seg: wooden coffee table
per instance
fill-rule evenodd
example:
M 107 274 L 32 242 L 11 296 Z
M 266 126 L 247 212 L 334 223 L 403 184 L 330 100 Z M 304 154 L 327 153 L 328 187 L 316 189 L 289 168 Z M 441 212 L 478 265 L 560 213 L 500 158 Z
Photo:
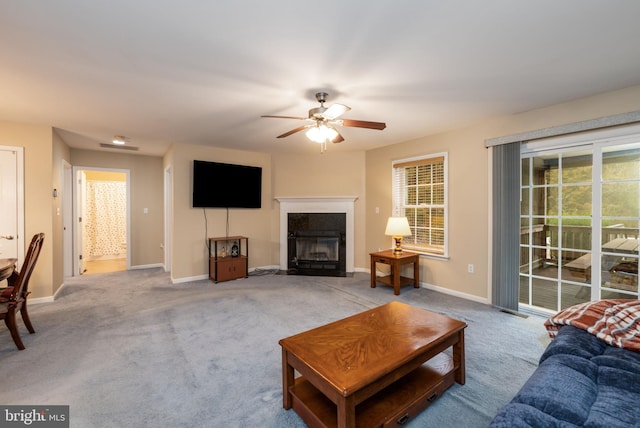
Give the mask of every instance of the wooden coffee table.
M 396 426 L 404 424 L 436 399 L 455 382 L 465 384 L 464 322 L 398 302 L 392 302 L 361 313 L 281 340 L 283 373 L 283 408 L 293 408 L 310 427 L 336 427 L 340 428 Z M 452 347 L 451 356 L 442 352 Z

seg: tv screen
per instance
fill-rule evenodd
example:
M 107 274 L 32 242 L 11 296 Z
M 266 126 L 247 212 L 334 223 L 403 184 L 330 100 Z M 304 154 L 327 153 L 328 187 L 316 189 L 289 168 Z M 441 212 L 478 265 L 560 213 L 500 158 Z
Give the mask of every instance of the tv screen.
M 258 167 L 194 160 L 193 167 L 193 207 L 216 208 L 261 208 L 262 168 Z

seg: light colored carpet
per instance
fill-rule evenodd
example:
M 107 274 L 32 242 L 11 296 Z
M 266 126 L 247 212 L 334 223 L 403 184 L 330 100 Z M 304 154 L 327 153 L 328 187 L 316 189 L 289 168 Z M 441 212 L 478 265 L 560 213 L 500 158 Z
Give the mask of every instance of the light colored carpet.
M 0 337 L 0 360 L 5 374 L 0 399 L 3 404 L 69 404 L 71 427 L 302 427 L 306 426 L 293 410 L 286 411 L 282 408 L 280 339 L 391 301 L 397 300 L 463 320 L 468 324 L 465 335 L 466 348 L 467 382 L 465 386 L 455 385 L 406 427 L 485 427 L 500 407 L 509 401 L 537 366 L 538 359 L 548 342 L 541 317 L 524 318 L 503 313 L 491 307 L 424 289 L 403 288 L 400 296 L 394 296 L 391 287 L 370 288 L 368 274 L 357 274 L 352 278 L 257 275 L 246 279 L 216 284 L 205 280 L 172 286 L 168 275 L 157 268 L 83 276 L 69 279 L 56 302 L 30 306 L 30 315 L 37 333 L 29 336 L 20 319 L 19 324 L 26 350 L 17 352 L 6 328 Z

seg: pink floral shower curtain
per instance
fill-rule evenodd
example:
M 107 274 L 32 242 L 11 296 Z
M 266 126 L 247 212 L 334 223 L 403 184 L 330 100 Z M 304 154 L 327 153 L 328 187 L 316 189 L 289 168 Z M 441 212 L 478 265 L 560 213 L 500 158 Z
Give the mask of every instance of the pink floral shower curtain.
M 86 206 L 84 232 L 84 241 L 88 258 L 123 256 L 126 252 L 126 182 L 118 181 L 103 181 L 89 180 L 86 186 Z

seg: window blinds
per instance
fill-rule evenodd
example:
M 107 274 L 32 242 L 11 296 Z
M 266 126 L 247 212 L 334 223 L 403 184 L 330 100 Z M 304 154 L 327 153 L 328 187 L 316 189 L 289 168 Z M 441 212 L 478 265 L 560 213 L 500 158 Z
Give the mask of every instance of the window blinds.
M 493 211 L 492 242 L 492 300 L 494 305 L 514 311 L 518 311 L 520 253 L 519 249 L 520 231 L 520 142 L 493 146 L 493 200 L 492 207 Z
M 405 237 L 403 241 L 403 247 L 419 251 L 439 255 L 446 255 L 446 222 L 447 206 L 446 177 L 446 157 L 442 155 L 396 161 L 393 164 L 393 216 L 407 216 L 412 233 L 412 237 Z

